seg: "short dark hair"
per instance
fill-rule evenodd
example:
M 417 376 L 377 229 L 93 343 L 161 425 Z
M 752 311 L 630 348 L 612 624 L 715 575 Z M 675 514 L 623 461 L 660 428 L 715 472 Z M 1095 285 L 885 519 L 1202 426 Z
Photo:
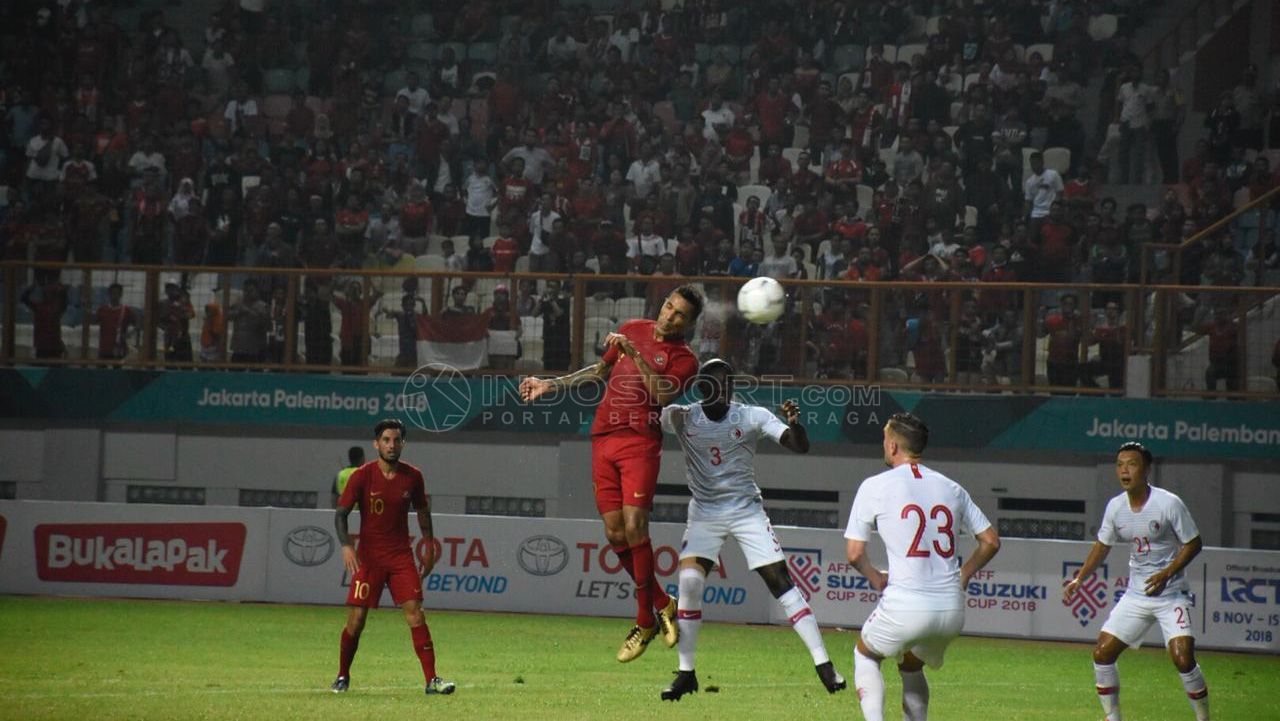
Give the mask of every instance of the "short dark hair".
M 929 435 L 929 430 L 927 425 L 923 420 L 911 413 L 903 412 L 893 414 L 886 424 L 889 430 L 901 440 L 903 445 L 909 454 L 913 456 L 920 456 L 927 446 Z
M 1136 441 L 1129 441 L 1122 444 L 1118 449 L 1116 453 L 1117 457 L 1120 453 L 1127 452 L 1136 452 L 1142 455 L 1144 466 L 1150 467 L 1154 460 L 1153 453 L 1142 444 Z
M 695 322 L 701 314 L 704 308 L 705 300 L 700 290 L 695 286 L 691 284 L 684 284 L 676 288 L 671 292 L 674 294 L 679 294 L 685 301 L 689 303 L 693 311 L 690 323 Z
M 349 466 L 357 466 L 363 464 L 364 460 L 364 449 L 360 446 L 350 446 L 347 453 Z
M 374 439 L 379 438 L 385 430 L 392 429 L 398 430 L 402 439 L 407 437 L 407 435 L 404 423 L 397 419 L 391 418 L 387 418 L 378 422 L 374 428 Z

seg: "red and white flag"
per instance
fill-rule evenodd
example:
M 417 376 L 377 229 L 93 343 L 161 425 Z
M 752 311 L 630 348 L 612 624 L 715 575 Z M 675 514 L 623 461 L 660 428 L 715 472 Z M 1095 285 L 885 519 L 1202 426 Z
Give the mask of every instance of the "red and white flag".
M 482 368 L 488 365 L 488 327 L 492 314 L 490 310 L 482 313 L 443 313 L 436 316 L 418 316 L 418 360 L 421 365 L 442 364 L 461 370 L 468 370 Z

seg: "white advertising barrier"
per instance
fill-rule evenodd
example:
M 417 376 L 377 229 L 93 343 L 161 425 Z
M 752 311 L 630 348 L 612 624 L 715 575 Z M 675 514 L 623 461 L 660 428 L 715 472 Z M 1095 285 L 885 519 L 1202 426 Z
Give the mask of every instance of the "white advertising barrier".
M 203 599 L 343 604 L 347 583 L 329 511 L 0 501 L 0 593 Z M 438 564 L 423 584 L 428 608 L 573 614 L 626 617 L 634 613 L 634 586 L 605 543 L 599 521 L 441 515 L 435 517 Z M 1089 641 L 1094 638 L 1127 585 L 1127 548 L 1117 548 L 1071 604 L 1062 602 L 1061 587 L 1083 560 L 1091 543 L 1006 539 L 997 558 L 968 585 L 966 632 L 985 635 Z M 1206 548 L 1187 569 L 1194 602 L 1190 622 L 1202 647 L 1280 653 L 1280 552 Z M 845 542 L 838 530 L 778 528 L 790 572 L 823 625 L 861 626 L 879 596 L 845 561 Z M 707 620 L 786 623 L 779 607 L 730 541 L 703 595 Z M 667 591 L 674 594 L 681 525 L 653 524 L 657 572 Z M 873 562 L 884 568 L 883 545 L 874 539 L 869 548 Z M 975 548 L 971 539 L 958 544 L 961 556 Z M 1145 641 L 1160 645 L 1159 631 L 1155 628 Z
M 996 558 L 970 581 L 967 590 L 966 633 L 1025 638 L 1076 640 L 1095 640 L 1111 609 L 1127 589 L 1128 547 L 1114 547 L 1106 561 L 1069 604 L 1062 600 L 1062 587 L 1082 564 L 1092 542 L 1005 539 Z M 1186 569 L 1193 601 L 1190 623 L 1200 647 L 1280 652 L 1280 556 L 1278 552 L 1206 547 Z M 825 625 L 861 626 L 874 607 L 880 595 L 846 561 L 845 541 L 840 532 L 779 527 L 778 534 L 786 552 L 789 569 L 798 587 L 807 595 L 819 621 Z M 870 559 L 880 568 L 885 569 L 883 545 L 876 539 L 869 544 Z M 961 560 L 977 546 L 971 539 L 958 541 Z M 1158 627 L 1153 627 L 1143 643 L 1163 645 Z M 777 604 L 769 606 L 771 623 L 786 622 Z
M 604 540 L 601 522 L 581 520 L 439 515 L 433 516 L 437 562 L 433 572 L 424 582 L 424 599 L 429 608 L 577 614 L 604 616 L 634 615 L 634 585 Z M 332 528 L 332 512 L 297 510 L 271 511 L 266 600 L 282 602 L 343 603 L 348 583 Z M 730 543 L 722 559 L 724 566 L 711 573 L 704 594 L 704 607 L 709 618 L 741 622 L 763 622 L 767 617 L 768 591 L 755 575 L 748 572 L 740 551 Z M 657 575 L 668 593 L 676 593 L 678 553 L 683 526 L 656 523 L 651 527 Z M 421 543 L 414 518 L 409 523 L 415 547 Z M 383 607 L 391 604 L 389 590 L 381 599 Z
M 263 598 L 266 590 L 267 562 L 265 555 L 269 511 L 261 509 L 151 505 L 98 504 L 28 501 L 0 501 L 0 593 L 14 593 L 157 598 L 246 600 Z

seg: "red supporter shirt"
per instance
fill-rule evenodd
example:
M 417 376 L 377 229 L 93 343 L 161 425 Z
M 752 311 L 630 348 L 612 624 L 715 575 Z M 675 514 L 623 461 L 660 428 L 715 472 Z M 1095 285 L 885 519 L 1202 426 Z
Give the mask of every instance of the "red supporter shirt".
M 513 239 L 500 237 L 494 241 L 491 251 L 494 263 L 494 271 L 503 273 L 512 272 L 520 253 L 519 244 Z
M 378 460 L 363 465 L 353 472 L 339 500 L 339 507 L 359 506 L 361 520 L 357 556 L 363 564 L 371 561 L 386 563 L 402 555 L 411 553 L 408 519 L 409 509 L 425 509 L 427 500 L 423 475 L 417 467 L 400 461 L 392 478 L 387 478 L 380 469 Z
M 1075 232 L 1073 227 L 1069 225 L 1050 222 L 1043 225 L 1040 230 L 1041 241 L 1040 245 L 1041 259 L 1046 266 L 1058 268 L 1067 268 L 1070 264 L 1073 245 L 1075 241 Z
M 112 306 L 103 305 L 97 309 L 96 316 L 100 327 L 99 354 L 110 357 L 123 356 L 127 348 L 120 330 L 136 324 L 137 320 L 133 310 L 126 305 Z
M 661 407 L 648 393 L 644 385 L 643 376 L 632 359 L 611 348 L 602 359 L 607 363 L 613 363 L 604 396 L 596 411 L 591 431 L 593 438 L 627 428 L 654 439 L 661 439 L 662 434 L 659 419 Z M 698 361 L 683 338 L 676 341 L 658 340 L 654 338 L 655 321 L 638 319 L 624 323 L 617 332 L 627 337 L 657 375 L 661 376 L 675 388 L 684 389 L 687 383 L 697 372 Z
M 433 210 L 429 200 L 418 203 L 410 203 L 403 206 L 400 216 L 400 221 L 403 234 L 408 237 L 417 238 L 428 235 L 430 228 L 433 214 Z

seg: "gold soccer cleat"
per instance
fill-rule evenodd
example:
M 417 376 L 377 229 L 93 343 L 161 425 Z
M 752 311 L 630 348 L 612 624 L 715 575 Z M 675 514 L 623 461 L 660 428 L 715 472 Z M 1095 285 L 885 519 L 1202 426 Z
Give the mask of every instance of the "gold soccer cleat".
M 673 596 L 664 608 L 657 611 L 656 615 L 659 632 L 665 645 L 669 648 L 675 647 L 679 638 L 679 629 L 677 621 L 677 601 Z
M 643 628 L 637 625 L 632 627 L 617 654 L 617 661 L 624 663 L 629 662 L 639 657 L 646 649 L 651 640 L 657 635 L 658 626 Z

